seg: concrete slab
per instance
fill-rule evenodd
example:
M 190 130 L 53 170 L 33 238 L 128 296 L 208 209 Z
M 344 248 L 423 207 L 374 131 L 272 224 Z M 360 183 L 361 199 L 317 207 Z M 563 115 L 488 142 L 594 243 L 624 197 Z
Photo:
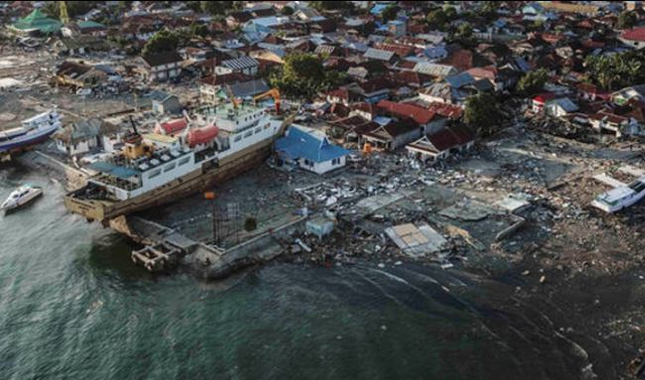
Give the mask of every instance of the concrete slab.
M 489 206 L 479 202 L 470 200 L 462 201 L 440 211 L 439 214 L 452 219 L 466 221 L 479 221 L 484 219 L 490 215 L 494 210 Z
M 394 193 L 378 195 L 363 199 L 356 204 L 356 206 L 359 210 L 361 214 L 367 215 L 371 214 L 400 200 L 408 196 L 410 196 L 415 193 L 412 191 L 399 191 Z
M 601 173 L 593 176 L 594 179 L 600 182 L 615 188 L 618 187 L 626 186 L 626 184 L 614 178 L 609 176 L 605 173 Z
M 504 198 L 494 203 L 494 206 L 511 213 L 513 213 L 521 211 L 529 206 L 530 206 L 530 201 L 523 199 L 519 196 L 515 194 L 509 194 Z
M 617 170 L 620 172 L 631 175 L 635 177 L 640 177 L 645 176 L 645 170 L 635 167 L 631 165 L 623 165 Z
M 443 236 L 426 224 L 422 224 L 417 227 L 413 224 L 404 224 L 385 229 L 385 232 L 390 239 L 406 254 L 412 257 L 421 257 L 429 253 L 436 253 L 441 251 L 448 242 Z

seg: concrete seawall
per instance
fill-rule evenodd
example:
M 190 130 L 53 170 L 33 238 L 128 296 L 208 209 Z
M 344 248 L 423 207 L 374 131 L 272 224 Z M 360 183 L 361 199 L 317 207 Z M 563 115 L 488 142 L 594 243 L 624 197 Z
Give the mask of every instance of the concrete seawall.
M 198 277 L 206 279 L 216 279 L 225 277 L 235 271 L 251 265 L 267 262 L 281 255 L 284 251 L 282 242 L 287 241 L 290 234 L 297 230 L 304 228 L 306 218 L 300 218 L 269 232 L 264 233 L 226 250 L 216 247 L 209 246 L 185 236 L 172 229 L 137 216 L 123 216 L 110 221 L 110 227 L 116 231 L 128 236 L 139 244 L 150 245 L 165 243 L 179 248 L 184 254 L 180 262 L 194 272 Z

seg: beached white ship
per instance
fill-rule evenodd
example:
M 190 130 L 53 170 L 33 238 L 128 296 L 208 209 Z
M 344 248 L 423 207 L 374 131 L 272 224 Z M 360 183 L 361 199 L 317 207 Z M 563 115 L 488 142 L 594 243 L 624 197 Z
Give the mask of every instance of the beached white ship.
M 46 140 L 62 126 L 61 121 L 61 115 L 55 110 L 51 110 L 46 112 L 36 115 L 21 122 L 21 126 L 16 128 L 0 131 L 0 155 L 23 150 L 40 143 Z
M 592 203 L 593 206 L 608 213 L 613 213 L 633 205 L 645 197 L 645 175 L 630 184 L 623 184 L 598 196 Z
M 89 167 L 99 173 L 89 179 L 87 185 L 66 195 L 64 202 L 69 210 L 85 217 L 89 220 L 105 222 L 116 217 L 177 200 L 185 196 L 201 191 L 214 184 L 257 166 L 269 155 L 275 138 L 282 134 L 287 122 L 275 117 L 264 109 L 253 105 L 234 103 L 203 111 L 202 121 L 186 120 L 187 128 L 173 128 L 174 135 L 155 133 L 141 135 L 135 131 L 125 138 L 123 151 L 108 160 L 96 162 Z

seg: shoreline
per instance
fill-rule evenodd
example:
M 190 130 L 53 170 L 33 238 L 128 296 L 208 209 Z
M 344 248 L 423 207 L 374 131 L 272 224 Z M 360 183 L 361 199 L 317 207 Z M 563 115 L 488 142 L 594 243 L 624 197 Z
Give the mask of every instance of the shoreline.
M 562 315 L 553 318 L 553 322 L 561 324 L 563 329 L 560 333 L 582 347 L 587 353 L 597 375 L 599 367 L 607 368 L 607 352 L 603 352 L 602 345 L 611 353 L 613 375 L 624 374 L 630 362 L 638 356 L 638 350 L 645 341 L 645 333 L 636 326 L 630 328 L 628 321 L 634 320 L 634 314 L 640 309 L 636 304 L 619 301 L 633 298 L 635 293 L 645 291 L 638 284 L 643 258 L 626 257 L 621 260 L 604 257 L 604 262 L 577 262 L 555 256 L 549 257 L 550 253 L 536 247 L 532 253 L 510 253 L 496 254 L 487 250 L 481 254 L 491 260 L 480 265 L 462 257 L 452 261 L 455 265 L 446 271 L 458 271 L 471 275 L 516 286 L 515 296 L 523 304 L 537 304 L 545 302 L 558 306 L 562 311 L 553 313 Z M 442 268 L 439 263 L 426 260 L 411 260 L 404 255 L 386 251 L 374 254 L 330 255 L 324 246 L 313 248 L 312 253 L 283 253 L 269 260 L 273 263 L 287 263 L 308 267 L 323 267 L 348 266 L 365 263 L 376 268 L 395 268 L 399 265 L 418 265 Z M 62 182 L 66 174 L 40 159 L 27 157 L 18 160 L 19 164 Z M 529 225 L 517 233 L 514 239 L 531 234 L 534 226 Z M 182 268 L 197 278 L 204 279 L 194 265 Z M 495 305 L 500 311 L 513 306 L 508 300 Z M 255 270 L 265 264 L 254 263 L 244 265 Z M 293 241 L 292 235 L 288 241 Z

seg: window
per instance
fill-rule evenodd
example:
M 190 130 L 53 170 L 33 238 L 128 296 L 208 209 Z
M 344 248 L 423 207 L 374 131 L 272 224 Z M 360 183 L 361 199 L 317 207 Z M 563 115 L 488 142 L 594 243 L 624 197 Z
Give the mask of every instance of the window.
M 253 134 L 253 130 L 251 130 L 247 131 L 244 135 L 244 138 L 246 138 L 252 135 Z
M 161 173 L 161 169 L 156 169 L 149 174 L 148 178 L 151 179 L 156 177 L 160 175 Z
M 164 167 L 164 172 L 168 172 L 172 170 L 176 167 L 176 164 L 174 163 L 172 163 Z
M 339 161 L 341 161 L 340 158 L 337 158 L 332 160 L 332 165 L 340 165 L 341 162 Z
M 262 128 L 260 127 L 259 127 L 255 129 L 255 132 L 256 134 L 261 132 Z
M 234 139 L 234 142 L 237 142 L 241 140 L 242 136 L 241 134 L 237 134 Z
M 190 157 L 186 157 L 184 158 L 183 158 L 178 162 L 178 166 L 182 166 L 186 164 L 190 161 Z

